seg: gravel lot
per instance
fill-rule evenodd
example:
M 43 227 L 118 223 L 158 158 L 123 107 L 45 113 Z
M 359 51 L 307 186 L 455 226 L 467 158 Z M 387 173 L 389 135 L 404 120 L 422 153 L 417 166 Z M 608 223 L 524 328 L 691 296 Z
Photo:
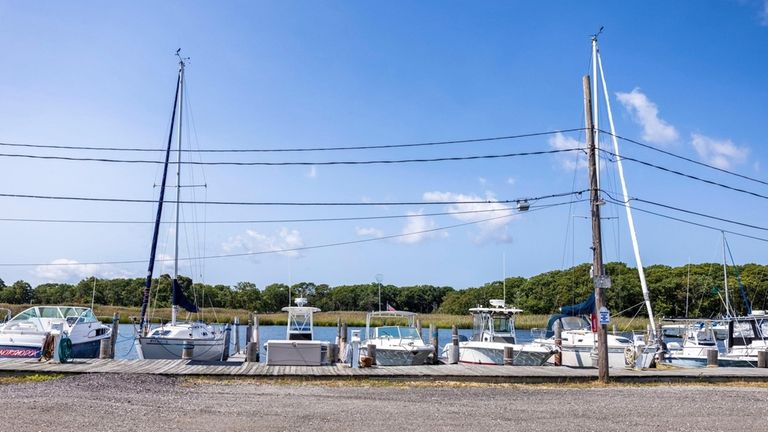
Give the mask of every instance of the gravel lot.
M 748 385 L 612 386 L 607 387 L 416 383 L 271 382 L 248 380 L 217 381 L 185 379 L 159 376 L 92 374 L 69 376 L 49 381 L 0 384 L 0 431 L 154 431 L 163 430 L 206 431 L 283 431 L 299 430 L 324 431 L 411 431 L 415 430 L 446 431 L 518 430 L 619 431 L 754 431 L 767 430 L 768 387 Z

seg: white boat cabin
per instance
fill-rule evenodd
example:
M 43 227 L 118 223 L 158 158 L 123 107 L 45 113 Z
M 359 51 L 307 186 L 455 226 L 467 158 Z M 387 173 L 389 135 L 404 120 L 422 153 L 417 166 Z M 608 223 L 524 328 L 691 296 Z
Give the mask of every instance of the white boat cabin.
M 491 307 L 478 307 L 468 309 L 473 317 L 473 341 L 490 342 L 496 342 L 514 344 L 516 343 L 515 316 L 520 313 L 522 309 L 506 306 L 504 300 L 490 300 Z

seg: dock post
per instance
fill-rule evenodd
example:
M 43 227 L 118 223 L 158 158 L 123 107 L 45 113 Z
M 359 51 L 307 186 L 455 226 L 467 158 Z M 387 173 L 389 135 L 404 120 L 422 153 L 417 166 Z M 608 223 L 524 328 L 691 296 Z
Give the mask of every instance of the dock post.
M 434 323 L 430 323 L 429 330 L 430 328 L 430 336 L 431 334 L 430 342 L 433 346 L 433 355 L 432 364 L 438 364 L 439 360 L 438 341 L 438 329 Z
M 348 327 L 345 321 L 341 326 L 341 331 L 339 347 L 340 353 L 340 357 L 342 358 L 342 362 L 345 363 L 347 362 L 347 341 Z M 351 366 L 351 359 L 350 364 Z
M 451 347 L 449 353 L 449 364 L 458 364 L 460 356 L 459 353 L 459 342 L 458 327 L 454 324 L 452 327 L 452 337 L 451 341 L 452 341 Z
M 513 366 L 514 360 L 514 348 L 511 346 L 506 346 L 504 347 L 503 358 L 503 362 L 504 366 Z
M 717 349 L 708 349 L 707 352 L 707 367 L 717 367 L 718 365 L 718 355 L 719 353 Z
M 99 358 L 102 359 L 108 359 L 112 358 L 111 353 L 111 338 L 105 338 L 100 340 L 100 349 Z
M 235 349 L 234 352 L 239 354 L 240 350 L 240 333 L 239 329 L 240 327 L 240 323 L 239 316 L 235 316 L 233 320 L 234 334 L 234 345 Z
M 254 362 L 259 363 L 259 348 L 256 342 L 250 341 L 246 343 L 245 356 L 245 362 Z
M 562 327 L 558 319 L 554 325 L 554 330 L 555 346 L 556 350 L 554 357 L 554 366 L 562 366 Z
M 182 350 L 182 360 L 191 360 L 193 356 L 194 346 L 194 344 L 190 342 L 184 342 Z
M 422 325 L 420 319 L 417 319 L 416 322 L 416 326 L 417 332 L 419 336 L 420 340 L 424 341 L 423 340 L 422 329 Z
M 759 360 L 757 362 L 758 368 L 764 368 L 768 367 L 768 351 L 762 350 L 764 351 L 758 351 L 757 359 Z
M 253 332 L 253 326 L 252 319 L 248 318 L 245 336 L 245 344 L 247 347 L 247 344 L 251 341 Z
M 115 353 L 115 349 L 117 338 L 119 334 L 118 330 L 119 326 L 119 313 L 115 312 L 113 315 L 112 324 L 112 330 L 110 340 L 110 358 L 114 359 Z
M 376 361 L 376 345 L 374 344 L 367 344 L 367 357 L 371 358 L 371 365 L 374 366 L 377 364 Z
M 224 348 L 221 355 L 220 360 L 223 361 L 227 361 L 229 357 L 230 351 L 231 339 L 231 335 L 232 329 L 229 323 L 224 327 Z

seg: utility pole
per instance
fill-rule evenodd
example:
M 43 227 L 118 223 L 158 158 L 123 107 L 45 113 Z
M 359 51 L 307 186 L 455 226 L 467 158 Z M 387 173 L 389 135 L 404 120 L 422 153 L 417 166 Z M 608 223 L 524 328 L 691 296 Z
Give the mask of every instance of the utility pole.
M 602 244 L 601 235 L 600 202 L 597 178 L 596 148 L 592 112 L 591 87 L 590 75 L 584 75 L 583 81 L 584 105 L 587 131 L 586 135 L 587 139 L 591 214 L 592 225 L 593 277 L 595 293 L 595 314 L 600 317 L 600 311 L 605 305 L 604 296 Z M 598 374 L 600 383 L 607 383 L 609 378 L 608 365 L 607 332 L 607 325 L 601 323 L 598 328 Z

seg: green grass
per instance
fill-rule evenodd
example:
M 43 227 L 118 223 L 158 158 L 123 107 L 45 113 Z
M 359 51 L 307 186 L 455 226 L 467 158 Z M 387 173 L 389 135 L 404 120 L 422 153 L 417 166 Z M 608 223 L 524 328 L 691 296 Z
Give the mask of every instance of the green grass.
M 17 384 L 32 383 L 45 382 L 58 379 L 63 377 L 65 375 L 59 374 L 28 374 L 24 373 L 20 374 L 0 375 L 0 385 Z
M 334 311 L 317 313 L 314 318 L 315 326 L 336 326 L 338 319 L 352 327 L 365 327 L 366 312 L 358 311 Z M 472 328 L 472 320 L 469 314 L 463 315 L 433 314 L 422 314 L 417 317 L 423 328 L 428 328 L 430 324 L 434 324 L 439 328 L 451 328 L 454 324 L 463 329 Z M 204 312 L 203 319 L 208 322 L 229 323 L 237 316 L 242 324 L 247 324 L 250 315 L 250 311 L 239 309 L 207 308 Z M 111 322 L 114 313 L 120 314 L 120 323 L 131 323 L 131 317 L 138 317 L 141 309 L 137 307 L 122 307 L 95 305 L 94 312 L 103 322 Z M 612 324 L 608 326 L 610 331 L 615 323 L 618 331 L 645 330 L 649 322 L 647 318 L 612 317 Z M 516 319 L 516 329 L 546 328 L 548 315 L 521 314 Z M 260 325 L 287 325 L 287 315 L 284 313 L 258 313 Z M 171 308 L 161 308 L 150 312 L 151 322 L 168 321 L 171 317 Z M 30 305 L 14 305 L 0 304 L 0 307 L 10 308 L 16 314 Z M 180 314 L 181 318 L 185 318 L 185 314 Z

